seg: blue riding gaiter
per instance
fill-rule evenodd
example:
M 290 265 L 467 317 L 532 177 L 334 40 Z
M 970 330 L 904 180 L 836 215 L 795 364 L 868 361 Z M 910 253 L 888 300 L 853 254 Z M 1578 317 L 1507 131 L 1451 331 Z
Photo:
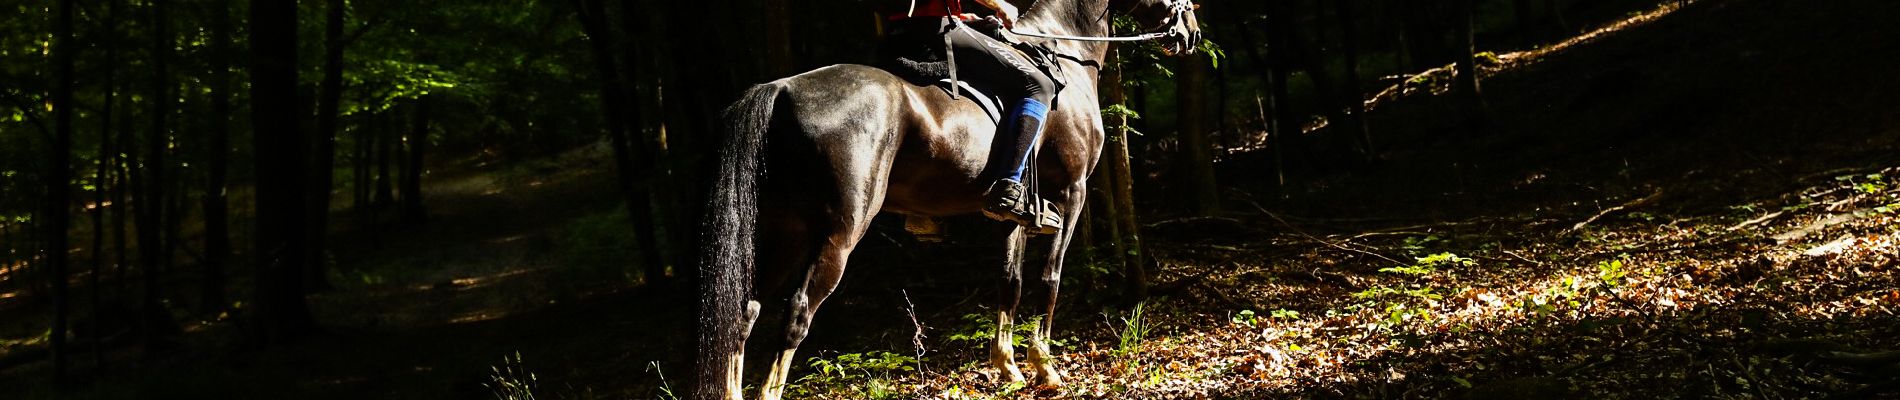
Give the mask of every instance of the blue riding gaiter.
M 1025 98 L 1018 107 L 1019 111 L 1014 120 L 1010 121 L 1009 128 L 1015 132 L 1016 144 L 1014 148 L 1013 160 L 1017 162 L 1005 179 L 1021 182 L 1026 168 L 1031 161 L 1029 158 L 1031 151 L 1039 141 L 1048 108 L 1044 103 L 1032 98 Z

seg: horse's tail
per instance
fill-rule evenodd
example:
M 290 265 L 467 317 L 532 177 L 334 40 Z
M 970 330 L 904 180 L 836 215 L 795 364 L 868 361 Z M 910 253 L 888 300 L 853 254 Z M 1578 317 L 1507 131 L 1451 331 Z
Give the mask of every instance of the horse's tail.
M 741 352 L 752 321 L 758 311 L 749 298 L 752 292 L 759 182 L 762 175 L 767 132 L 774 118 L 773 109 L 785 87 L 778 81 L 753 87 L 723 113 L 725 141 L 718 154 L 719 168 L 702 224 L 700 276 L 700 291 L 695 398 L 703 400 L 737 399 L 741 394 Z

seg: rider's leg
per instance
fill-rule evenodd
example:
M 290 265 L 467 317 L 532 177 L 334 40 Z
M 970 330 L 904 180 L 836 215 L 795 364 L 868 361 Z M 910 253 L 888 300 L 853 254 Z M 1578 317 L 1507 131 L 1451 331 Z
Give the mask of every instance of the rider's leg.
M 970 72 L 983 79 L 1017 87 L 1022 98 L 1005 117 L 1005 126 L 998 132 L 997 141 L 1014 144 L 1006 148 L 1006 158 L 993 158 L 1006 163 L 986 196 L 985 214 L 993 218 L 1015 222 L 1023 225 L 1038 233 L 1051 233 L 1059 224 L 1042 222 L 1042 213 L 1036 212 L 1023 183 L 1028 179 L 1025 175 L 1034 148 L 1040 140 L 1049 107 L 1053 100 L 1054 83 L 1019 52 L 1002 42 L 968 29 L 953 29 L 947 33 L 951 49 L 956 52 L 957 70 Z

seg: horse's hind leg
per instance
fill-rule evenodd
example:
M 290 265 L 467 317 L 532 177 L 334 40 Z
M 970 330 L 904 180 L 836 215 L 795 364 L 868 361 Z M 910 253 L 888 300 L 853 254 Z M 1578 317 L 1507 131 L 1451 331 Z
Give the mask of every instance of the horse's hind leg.
M 1036 374 L 1034 383 L 1038 386 L 1058 386 L 1062 384 L 1062 380 L 1056 368 L 1056 363 L 1048 344 L 1053 335 L 1052 329 L 1064 260 L 1077 222 L 1081 217 L 1082 207 L 1087 191 L 1079 182 L 1068 191 L 1067 201 L 1061 208 L 1066 225 L 1057 233 L 1036 243 L 1050 245 L 1047 256 L 1038 271 L 1037 278 L 1030 282 L 1030 306 L 1028 313 L 1033 314 L 1037 324 L 1027 340 L 1028 360 Z
M 762 390 L 762 400 L 779 400 L 787 383 L 796 350 L 809 331 L 817 309 L 839 284 L 850 254 L 867 229 L 877 209 L 853 210 L 848 206 L 831 217 L 836 219 L 823 224 L 830 227 L 827 231 L 814 232 L 823 235 L 817 238 L 817 248 L 802 281 L 788 302 L 784 347 L 776 357 Z
M 1004 274 L 998 296 L 998 312 L 994 339 L 991 345 L 991 361 L 1001 375 L 1010 382 L 1024 382 L 1024 376 L 1015 363 L 1013 341 L 1013 327 L 1016 311 L 1021 299 L 1022 279 L 1022 266 L 1027 235 L 1021 227 L 1014 224 L 997 224 L 1007 227 L 1008 231 L 1003 258 L 1004 264 Z

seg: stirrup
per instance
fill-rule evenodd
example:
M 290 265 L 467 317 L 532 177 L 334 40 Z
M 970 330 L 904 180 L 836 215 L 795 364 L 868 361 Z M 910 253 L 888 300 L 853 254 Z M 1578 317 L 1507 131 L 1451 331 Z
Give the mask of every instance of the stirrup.
M 1062 218 L 1054 203 L 1029 195 L 1021 183 L 1007 180 L 1000 180 L 993 184 L 986 196 L 988 204 L 981 211 L 986 217 L 1000 221 L 1014 223 L 1023 227 L 1031 234 L 1052 234 L 1058 232 L 1062 225 Z M 1040 207 L 1030 206 L 1038 203 Z

